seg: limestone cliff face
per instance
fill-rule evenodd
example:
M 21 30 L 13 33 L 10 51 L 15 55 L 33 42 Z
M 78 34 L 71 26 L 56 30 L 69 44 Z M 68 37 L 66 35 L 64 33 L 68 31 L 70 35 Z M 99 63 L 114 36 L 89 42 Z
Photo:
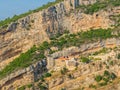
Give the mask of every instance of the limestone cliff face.
M 11 74 L 5 78 L 0 81 L 0 90 L 16 90 L 16 88 L 18 88 L 20 86 L 25 85 L 29 83 L 31 83 L 35 81 L 39 78 L 41 77 L 39 76 L 42 76 L 47 70 L 46 66 L 47 64 L 46 60 L 42 60 L 32 65 L 27 68 L 19 70 Z
M 86 4 L 84 5 L 92 4 L 96 2 L 96 0 L 64 0 L 64 1 L 54 6 L 49 7 L 49 8 L 32 14 L 23 18 L 22 18 L 15 22 L 13 22 L 9 25 L 7 29 L 1 28 L 0 33 L 0 61 L 1 61 L 0 65 L 0 69 L 1 69 L 10 62 L 21 53 L 26 51 L 30 48 L 35 44 L 37 45 L 47 40 L 48 41 L 51 36 L 53 36 L 58 33 L 63 33 L 66 29 L 73 33 L 83 30 L 87 30 L 93 28 L 107 28 L 114 24 L 114 22 L 109 19 L 109 16 L 114 13 L 112 13 L 111 13 L 107 11 L 101 11 L 95 14 L 91 15 L 87 15 L 83 13 L 80 11 L 75 10 L 76 6 L 82 4 Z M 72 10 L 73 12 L 70 11 Z M 117 12 L 113 12 L 115 13 Z

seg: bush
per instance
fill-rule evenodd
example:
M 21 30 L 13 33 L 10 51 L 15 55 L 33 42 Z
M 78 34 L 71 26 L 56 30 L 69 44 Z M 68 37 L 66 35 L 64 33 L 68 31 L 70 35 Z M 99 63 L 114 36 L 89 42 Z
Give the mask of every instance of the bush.
M 88 58 L 84 57 L 82 57 L 81 60 L 83 63 L 89 63 L 90 61 Z
M 61 90 L 67 90 L 65 88 L 61 88 Z
M 30 21 L 33 23 L 36 21 L 32 20 Z
M 34 85 L 31 84 L 28 84 L 27 87 L 30 88 Z
M 117 77 L 114 73 L 111 73 L 105 70 L 104 72 L 104 75 L 101 76 L 101 75 L 99 75 L 95 77 L 95 80 L 98 82 L 99 82 L 98 84 L 101 86 L 104 86 L 107 85 L 107 83 L 111 83 L 112 82 L 111 80 L 114 80 Z M 101 80 L 102 80 L 102 81 Z M 101 81 L 101 82 L 100 82 Z
M 107 52 L 107 48 L 104 48 L 100 50 L 95 52 L 94 54 L 93 52 L 93 55 L 97 55 L 102 53 L 106 53 Z
M 104 72 L 104 76 L 110 76 L 110 74 L 106 69 Z
M 95 77 L 95 79 L 98 83 L 99 82 L 102 80 L 102 76 L 100 75 L 99 75 Z
M 39 84 L 39 86 L 40 90 L 47 90 L 47 87 L 43 85 Z
M 44 73 L 44 78 L 53 76 L 50 74 L 52 73 L 46 73 L 45 75 Z
M 63 75 L 67 73 L 68 71 L 68 69 L 64 67 L 61 71 L 61 75 L 62 73 Z
M 120 52 L 117 56 L 118 59 L 120 59 Z
M 103 82 L 99 83 L 100 86 L 104 86 L 107 85 L 107 82 Z
M 65 34 L 69 34 L 70 33 L 69 30 L 65 30 L 64 32 Z
M 25 86 L 23 86 L 17 89 L 18 90 L 25 90 Z
M 109 67 L 110 66 L 106 65 L 106 68 L 109 69 Z
M 112 72 L 110 76 L 113 81 L 114 79 L 118 77 L 113 73 Z
M 73 79 L 74 79 L 74 76 L 72 74 L 68 74 L 68 78 Z
M 103 78 L 103 79 L 105 82 L 109 82 L 109 78 L 105 77 L 107 78 Z
M 89 88 L 93 88 L 96 89 L 96 86 L 92 84 L 91 85 L 90 83 Z
M 114 65 L 114 62 L 112 61 L 108 62 L 111 64 L 109 65 Z
M 44 81 L 44 76 L 41 76 L 40 79 L 43 83 L 45 80 Z

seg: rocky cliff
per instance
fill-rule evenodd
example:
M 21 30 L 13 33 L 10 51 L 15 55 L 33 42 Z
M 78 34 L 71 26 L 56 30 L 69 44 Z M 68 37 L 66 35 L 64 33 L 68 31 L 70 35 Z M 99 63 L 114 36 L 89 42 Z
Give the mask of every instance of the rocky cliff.
M 59 51 L 48 56 L 47 55 L 47 60 L 42 60 L 32 65 L 27 68 L 19 70 L 13 73 L 12 73 L 6 77 L 1 80 L 0 81 L 1 89 L 4 90 L 5 90 L 6 87 L 9 90 L 12 86 L 13 90 L 18 87 L 25 85 L 29 83 L 33 83 L 37 80 L 45 73 L 49 70 L 48 69 L 51 71 L 57 71 L 61 70 L 64 66 L 61 65 L 61 63 L 59 63 L 60 60 L 56 58 L 59 58 L 63 56 L 69 56 L 73 55 L 74 58 L 76 55 L 92 53 L 101 50 L 103 48 L 112 48 L 119 47 L 120 45 L 120 39 L 114 38 L 110 38 L 112 39 L 109 39 L 92 43 L 90 43 L 84 44 L 79 47 L 72 47 L 62 50 L 64 51 Z M 101 65 L 98 64 L 104 64 L 104 62 L 110 62 L 106 60 L 108 59 L 104 59 L 99 61 L 93 62 L 95 64 L 94 67 L 92 66 L 92 63 L 90 63 L 90 66 L 86 65 L 82 63 L 81 62 L 79 67 L 78 65 L 79 69 L 80 67 L 81 73 L 76 71 L 76 72 L 73 73 L 74 77 L 74 78 L 78 78 L 78 77 L 82 76 L 82 73 L 87 75 L 88 73 L 92 74 L 90 73 L 99 72 L 97 71 L 103 72 L 103 69 L 107 68 L 105 66 L 102 68 L 99 67 Z M 59 86 L 59 85 L 60 84 L 56 82 L 63 82 L 61 84 L 66 80 L 67 76 L 66 78 L 62 78 L 56 77 L 56 81 L 54 80 L 53 80 L 49 82 L 49 86 L 50 90 L 56 90 L 56 89 L 56 86 Z M 117 73 L 120 71 L 119 68 L 118 69 L 116 65 L 115 67 L 116 69 L 113 69 L 115 68 L 111 67 L 112 70 Z M 118 66 L 119 64 L 119 60 L 114 60 L 115 63 L 113 64 L 117 63 Z M 69 84 L 69 88 L 75 88 Z M 80 82 L 76 81 L 77 85 L 82 82 L 82 81 Z M 115 56 L 117 55 L 112 55 L 113 59 L 115 59 Z M 94 76 L 92 75 L 88 78 L 94 78 Z M 93 68 L 98 66 L 98 69 Z M 88 71 L 84 71 L 83 68 L 86 70 Z M 89 86 L 92 82 L 87 85 Z M 60 88 L 58 89 L 57 90 L 60 90 L 61 87 L 61 85 Z M 88 70 L 88 67 L 92 67 L 90 68 Z M 83 78 L 83 82 L 87 83 L 85 82 Z M 59 70 L 56 69 L 60 68 L 59 69 Z M 25 79 L 26 81 L 26 82 L 24 81 Z M 93 82 L 95 82 L 94 79 Z M 118 70 L 116 71 L 113 70 Z M 19 84 L 22 83 L 21 85 Z M 66 87 L 68 87 L 67 85 Z
M 27 85 L 25 84 L 31 83 L 39 79 L 47 70 L 46 66 L 47 64 L 46 60 L 42 60 L 32 65 L 27 68 L 16 71 L 16 72 L 9 75 L 5 78 L 0 81 L 0 89 L 3 90 L 7 90 L 5 89 L 10 90 L 12 90 L 10 89 L 14 90 L 20 86 L 23 85 Z
M 105 29 L 109 28 L 113 28 L 116 24 L 115 20 L 111 19 L 111 16 L 118 15 L 120 14 L 120 8 L 119 6 L 115 7 L 107 8 L 103 10 L 99 10 L 99 11 L 92 14 L 88 14 L 84 13 L 82 9 L 78 7 L 81 6 L 88 6 L 93 4 L 97 2 L 97 0 L 63 0 L 61 2 L 49 7 L 48 8 L 41 11 L 36 12 L 29 15 L 9 24 L 7 28 L 1 27 L 0 30 L 0 71 L 22 53 L 26 52 L 29 49 L 34 45 L 39 46 L 42 42 L 46 41 L 50 42 L 51 40 L 50 39 L 58 34 L 62 34 L 67 30 L 71 33 L 76 33 L 82 31 L 86 31 L 92 29 L 96 29 L 101 28 Z M 58 68 L 59 64 L 60 63 L 56 61 L 61 57 L 71 56 L 75 54 L 79 55 L 78 56 L 82 53 L 89 53 L 97 51 L 101 49 L 102 48 L 113 48 L 120 45 L 120 39 L 118 38 L 109 38 L 111 39 L 103 40 L 99 40 L 98 42 L 90 43 L 86 43 L 82 45 L 79 47 L 72 47 L 68 49 L 63 49 L 63 51 L 59 51 L 47 56 L 47 60 L 42 60 L 32 65 L 27 68 L 19 70 L 15 72 L 0 80 L 0 86 L 2 90 L 14 90 L 19 87 L 23 85 L 25 85 L 29 83 L 33 83 L 37 80 L 49 69 L 54 71 L 57 66 Z M 103 62 L 102 61 L 99 62 L 95 62 L 95 66 L 94 67 L 92 67 L 91 63 L 90 65 L 83 66 L 89 71 L 86 71 L 88 76 L 87 76 L 81 80 L 81 82 L 75 80 L 68 82 L 67 81 L 68 85 L 64 85 L 64 81 L 69 79 L 64 77 L 60 77 L 62 78 L 57 77 L 54 79 L 49 79 L 53 81 L 48 80 L 47 84 L 49 84 L 49 89 L 52 90 L 58 90 L 62 87 L 66 87 L 68 90 L 70 89 L 79 88 L 84 81 L 85 86 L 86 85 L 85 83 L 92 79 L 93 81 L 89 82 L 89 85 L 94 82 L 95 73 L 91 71 L 93 69 L 98 74 L 103 72 L 103 68 L 97 71 L 92 68 L 94 68 L 100 65 L 98 64 Z M 119 69 L 119 65 L 114 65 L 108 70 L 116 72 L 117 76 L 120 76 L 118 75 Z M 83 75 L 84 75 L 85 70 L 81 69 L 82 75 L 79 73 L 74 73 L 74 77 L 78 78 Z M 119 64 L 119 60 L 115 60 L 115 63 Z M 73 88 L 72 86 L 73 82 L 74 81 L 75 81 L 74 86 Z M 92 69 L 89 69 L 88 67 L 91 67 Z M 90 77 L 89 76 L 88 78 L 89 74 L 91 74 Z M 60 68 L 61 69 L 64 67 Z
M 76 11 L 75 9 L 76 5 L 83 4 L 87 5 L 88 4 L 92 4 L 96 2 L 95 0 L 90 1 L 88 0 L 82 1 L 84 0 L 65 0 L 65 1 L 50 7 L 49 8 L 42 11 L 37 12 L 18 20 L 19 21 L 13 22 L 6 28 L 8 29 L 2 28 L 1 27 L 0 34 L 0 62 L 1 60 L 0 69 L 1 69 L 10 62 L 21 53 L 26 51 L 34 45 L 36 44 L 37 45 L 41 43 L 46 40 L 49 41 L 49 38 L 57 34 L 58 33 L 62 33 L 65 31 L 63 30 L 68 30 L 72 33 L 78 32 L 82 30 L 88 30 L 92 28 L 107 28 L 112 26 L 110 25 L 114 25 L 114 22 L 109 19 L 109 16 L 117 12 L 107 11 L 101 11 L 92 15 L 89 15 L 85 14 L 79 10 L 80 11 Z M 116 9 L 117 10 L 120 8 Z M 74 12 L 71 12 L 72 11 Z

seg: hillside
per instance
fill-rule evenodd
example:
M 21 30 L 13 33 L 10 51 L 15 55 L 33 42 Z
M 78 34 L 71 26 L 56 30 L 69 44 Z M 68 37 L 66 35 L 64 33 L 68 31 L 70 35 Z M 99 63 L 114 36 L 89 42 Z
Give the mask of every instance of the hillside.
M 120 90 L 120 85 L 119 87 L 120 79 L 120 47 L 120 1 L 118 0 L 56 0 L 55 2 L 51 2 L 35 10 L 27 12 L 27 13 L 16 16 L 12 18 L 5 19 L 4 21 L 0 21 L 0 90 Z

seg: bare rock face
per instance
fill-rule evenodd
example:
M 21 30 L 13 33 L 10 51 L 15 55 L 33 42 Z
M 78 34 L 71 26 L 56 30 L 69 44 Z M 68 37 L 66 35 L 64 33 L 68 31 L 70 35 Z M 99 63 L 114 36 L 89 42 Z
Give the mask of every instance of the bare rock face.
M 0 81 L 0 90 L 5 90 L 5 88 L 8 90 L 9 90 L 10 86 L 13 86 L 13 90 L 16 90 L 14 89 L 20 87 L 18 86 L 26 85 L 26 84 L 34 82 L 36 80 L 42 76 L 40 75 L 43 75 L 46 71 L 47 70 L 46 65 L 47 64 L 46 60 L 42 60 L 38 62 L 37 63 L 30 66 L 28 68 L 22 69 L 10 74 L 10 75 L 5 78 L 1 80 Z

